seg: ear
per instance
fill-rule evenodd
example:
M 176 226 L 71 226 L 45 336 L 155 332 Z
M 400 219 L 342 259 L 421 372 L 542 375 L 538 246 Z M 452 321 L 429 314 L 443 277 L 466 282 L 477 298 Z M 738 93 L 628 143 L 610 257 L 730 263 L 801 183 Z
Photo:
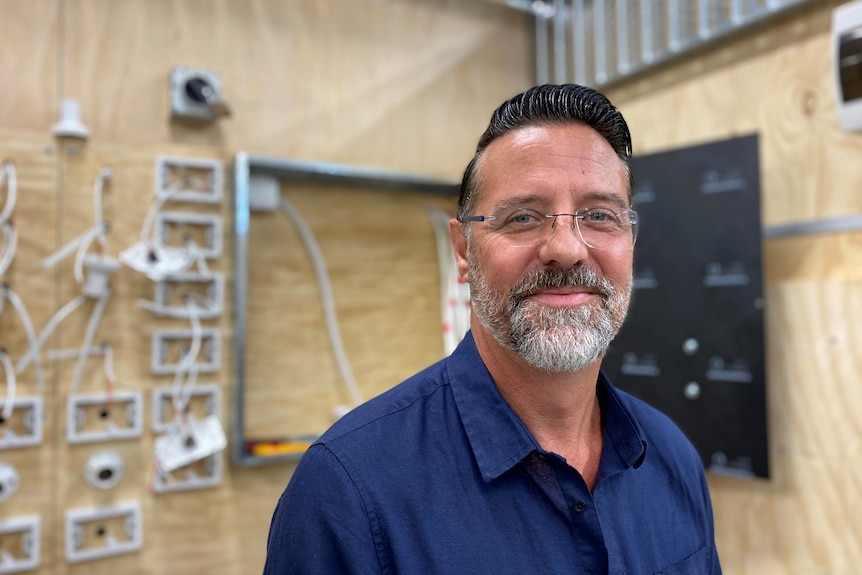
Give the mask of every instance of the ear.
M 469 283 L 468 267 L 467 260 L 467 242 L 464 225 L 453 217 L 449 222 L 449 228 L 450 238 L 460 278 L 464 283 Z

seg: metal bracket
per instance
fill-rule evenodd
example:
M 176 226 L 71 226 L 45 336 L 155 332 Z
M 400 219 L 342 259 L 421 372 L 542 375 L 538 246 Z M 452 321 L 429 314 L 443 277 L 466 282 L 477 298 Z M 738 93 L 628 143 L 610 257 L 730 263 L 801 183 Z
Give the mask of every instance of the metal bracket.
M 188 234 L 195 240 L 203 257 L 207 259 L 218 259 L 222 254 L 222 219 L 218 215 L 181 212 L 161 212 L 156 217 L 156 231 L 155 236 L 162 245 L 182 248 L 186 248 L 184 237 Z M 186 229 L 184 233 L 180 228 Z
M 0 521 L 0 574 L 8 574 L 34 570 L 39 567 L 40 559 L 40 516 L 27 516 L 15 517 Z
M 199 420 L 211 415 L 219 416 L 220 410 L 221 389 L 215 384 L 196 385 L 191 391 L 188 406 L 188 414 Z M 170 387 L 158 387 L 153 389 L 152 406 L 152 429 L 154 433 L 165 433 L 176 420 L 176 414 L 173 405 L 173 397 L 174 389 Z
M 200 305 L 197 309 L 197 317 L 201 319 L 212 319 L 221 315 L 224 297 L 224 275 L 220 273 L 203 274 L 199 273 L 177 273 L 166 277 L 155 284 L 154 306 L 153 310 L 158 316 L 177 318 L 191 318 L 188 306 L 181 302 L 177 303 L 183 294 L 189 292 L 199 296 L 200 300 L 208 302 L 206 306 Z M 171 297 L 178 293 L 180 297 Z
M 223 175 L 223 168 L 220 160 L 205 158 L 190 158 L 166 156 L 159 156 L 156 161 L 155 190 L 156 197 L 161 198 L 168 196 L 170 200 L 197 203 L 218 203 L 222 201 Z
M 68 510 L 65 517 L 66 537 L 66 560 L 71 563 L 93 560 L 138 551 L 142 546 L 142 521 L 140 504 L 137 500 L 104 507 L 82 508 Z
M 0 449 L 6 449 L 39 445 L 42 441 L 43 406 L 41 397 L 20 397 L 13 400 L 13 411 L 11 421 L 6 421 L 0 428 Z M 4 402 L 0 401 L 0 407 Z
M 194 490 L 218 486 L 222 479 L 222 453 L 216 453 L 167 473 L 156 470 L 153 483 L 153 490 L 157 493 Z
M 115 392 L 111 397 L 106 394 L 71 394 L 67 403 L 67 418 L 66 435 L 69 443 L 83 443 L 129 439 L 142 436 L 143 404 L 142 393 L 138 391 Z
M 176 373 L 185 354 L 185 349 L 190 348 L 193 335 L 192 330 L 158 330 L 153 333 L 152 342 L 151 370 L 154 375 L 167 375 Z M 199 373 L 212 373 L 218 371 L 220 364 L 220 330 L 205 327 L 201 332 L 201 350 L 198 358 L 192 367 Z M 171 352 L 172 347 L 176 353 Z

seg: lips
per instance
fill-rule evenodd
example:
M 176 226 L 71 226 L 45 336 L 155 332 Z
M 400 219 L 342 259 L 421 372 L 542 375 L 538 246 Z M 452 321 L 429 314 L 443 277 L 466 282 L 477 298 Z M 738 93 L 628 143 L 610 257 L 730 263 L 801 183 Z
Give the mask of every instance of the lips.
M 532 273 L 522 279 L 512 290 L 512 299 L 519 302 L 531 296 L 546 294 L 562 296 L 580 294 L 600 295 L 605 300 L 613 294 L 613 288 L 609 281 L 599 276 L 596 272 L 585 266 L 580 265 L 567 270 L 556 268 L 542 269 Z

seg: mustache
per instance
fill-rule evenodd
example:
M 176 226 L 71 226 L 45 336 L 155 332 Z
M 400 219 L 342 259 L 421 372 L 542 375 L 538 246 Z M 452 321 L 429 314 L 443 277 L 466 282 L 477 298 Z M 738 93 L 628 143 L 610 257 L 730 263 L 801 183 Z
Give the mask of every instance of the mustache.
M 568 269 L 552 268 L 543 268 L 535 271 L 523 277 L 520 282 L 511 289 L 511 299 L 515 304 L 519 303 L 540 289 L 546 289 L 566 287 L 583 287 L 597 292 L 606 299 L 612 296 L 615 291 L 611 282 L 590 268 L 584 265 L 578 265 Z

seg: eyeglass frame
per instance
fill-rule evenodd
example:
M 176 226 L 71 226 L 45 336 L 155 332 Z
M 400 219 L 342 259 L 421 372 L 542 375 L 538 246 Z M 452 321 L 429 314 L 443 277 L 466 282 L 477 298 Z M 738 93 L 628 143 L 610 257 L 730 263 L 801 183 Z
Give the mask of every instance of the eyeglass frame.
M 558 216 L 571 216 L 572 220 L 571 229 L 577 230 L 579 237 L 586 247 L 593 249 L 609 249 L 605 247 L 592 246 L 585 238 L 577 220 L 581 220 L 589 213 L 600 208 L 585 208 L 578 209 L 575 213 L 542 214 L 541 211 L 530 208 L 525 208 L 547 218 L 554 218 L 552 223 L 550 229 L 555 229 Z M 636 211 L 632 209 L 625 209 L 620 212 L 616 213 L 605 208 L 601 208 L 612 214 L 617 217 L 628 216 L 628 221 L 632 234 L 632 240 L 629 249 L 633 249 L 636 242 L 637 236 L 638 215 Z M 499 217 L 495 215 L 469 215 L 457 220 L 463 224 L 471 222 L 482 222 L 495 220 Z

